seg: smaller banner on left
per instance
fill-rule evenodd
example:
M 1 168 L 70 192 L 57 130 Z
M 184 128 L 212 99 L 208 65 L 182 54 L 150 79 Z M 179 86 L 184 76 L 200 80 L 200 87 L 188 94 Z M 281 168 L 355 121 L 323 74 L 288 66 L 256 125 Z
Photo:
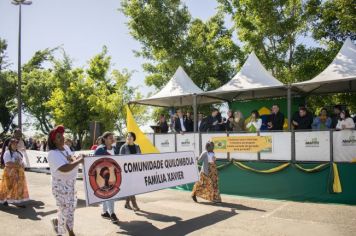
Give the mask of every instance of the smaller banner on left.
M 175 152 L 173 153 L 147 154 L 139 155 L 103 156 L 88 157 L 84 159 L 84 167 L 83 172 L 86 197 L 86 201 L 87 205 L 105 201 L 117 199 L 176 186 L 190 183 L 198 181 L 198 169 L 195 156 L 193 152 Z

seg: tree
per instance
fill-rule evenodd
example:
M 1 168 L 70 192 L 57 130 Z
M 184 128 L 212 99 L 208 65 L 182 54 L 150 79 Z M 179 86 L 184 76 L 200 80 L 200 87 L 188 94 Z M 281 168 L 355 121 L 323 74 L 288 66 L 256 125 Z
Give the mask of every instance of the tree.
M 137 0 L 130 1 L 126 0 L 122 2 L 122 11 L 129 19 L 128 24 L 131 35 L 142 44 L 142 49 L 135 54 L 150 60 L 143 65 L 144 70 L 149 73 L 145 81 L 147 85 L 156 87 L 158 89 L 165 85 L 179 66 L 183 67 L 198 86 L 206 90 L 216 88 L 229 80 L 236 68 L 236 60 L 242 58 L 238 46 L 233 42 L 231 31 L 226 29 L 224 26 L 223 14 L 219 13 L 206 22 L 191 17 L 186 6 L 178 0 L 155 0 L 151 1 Z
M 2 136 L 7 133 L 10 129 L 12 124 L 13 124 L 13 120 L 16 114 L 16 105 L 15 101 L 16 95 L 16 73 L 7 69 L 10 63 L 7 60 L 6 49 L 7 51 L 7 42 L 0 38 L 0 122 L 2 129 L 0 136 Z
M 89 133 L 89 124 L 94 121 L 99 122 L 102 126 L 102 130 L 110 130 L 108 131 L 118 130 L 122 135 L 126 118 L 124 111 L 124 106 L 129 101 L 136 97 L 140 97 L 136 88 L 127 85 L 132 74 L 123 69 L 122 73 L 118 70 L 110 70 L 111 62 L 111 57 L 107 55 L 107 50 L 104 46 L 102 52 L 96 55 L 89 61 L 87 69 L 77 68 L 67 70 L 63 70 L 66 76 L 59 80 L 56 72 L 53 73 L 56 81 L 54 90 L 45 105 L 50 110 L 56 124 L 62 124 L 72 132 L 73 136 L 77 136 L 81 144 L 85 135 Z M 135 107 L 135 113 L 144 119 L 145 116 L 145 107 Z M 64 60 L 65 63 L 56 64 L 57 69 L 66 67 L 68 60 Z M 68 65 L 67 69 L 71 68 Z
M 329 0 L 327 1 L 315 0 L 310 3 L 309 10 L 312 17 L 311 26 L 313 37 L 317 40 L 323 40 L 327 42 L 335 42 L 340 44 L 345 41 L 346 38 L 349 37 L 353 40 L 356 40 L 356 11 L 355 2 L 352 0 Z
M 23 91 L 22 89 L 23 97 L 24 109 L 35 118 L 35 126 L 40 129 L 43 134 L 48 134 L 52 127 L 53 129 L 52 123 L 51 110 L 44 104 L 50 99 L 51 95 L 54 90 L 56 85 L 56 81 L 62 81 L 64 73 L 58 69 L 59 65 L 65 64 L 54 60 L 53 53 L 56 49 L 48 49 L 37 51 L 31 59 L 27 63 L 23 65 Z M 44 68 L 44 63 L 50 63 L 50 65 L 56 64 L 54 72 L 52 68 Z
M 274 76 L 286 83 L 291 82 L 292 77 L 287 73 L 292 70 L 295 60 L 295 53 L 298 45 L 297 42 L 298 37 L 303 35 L 307 29 L 307 25 L 308 15 L 306 10 L 307 4 L 301 0 L 262 1 L 256 0 L 218 0 L 222 9 L 232 17 L 238 37 L 244 44 L 244 50 L 248 52 L 253 50 L 260 59 L 266 68 L 271 71 Z

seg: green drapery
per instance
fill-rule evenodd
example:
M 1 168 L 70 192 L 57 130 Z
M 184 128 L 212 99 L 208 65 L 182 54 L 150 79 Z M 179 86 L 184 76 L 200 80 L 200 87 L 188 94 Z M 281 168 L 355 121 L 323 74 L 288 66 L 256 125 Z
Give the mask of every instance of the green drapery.
M 217 165 L 225 167 L 219 169 L 219 182 L 220 192 L 226 194 L 246 196 L 262 198 L 281 199 L 299 201 L 326 202 L 335 203 L 356 204 L 356 165 L 351 163 L 339 163 L 335 166 L 330 167 L 330 163 L 323 163 L 311 164 L 307 163 L 299 164 L 290 164 L 287 168 L 283 168 L 279 171 L 272 174 L 260 173 L 242 168 L 238 168 L 230 162 L 224 161 L 218 161 Z M 260 171 L 270 170 L 285 164 L 259 161 L 261 162 L 239 162 L 252 169 Z M 193 184 L 179 186 L 178 189 L 191 190 Z M 337 176 L 341 178 L 335 178 L 335 167 L 338 169 Z M 339 194 L 331 194 L 335 192 Z M 342 193 L 341 190 L 341 183 L 342 185 Z

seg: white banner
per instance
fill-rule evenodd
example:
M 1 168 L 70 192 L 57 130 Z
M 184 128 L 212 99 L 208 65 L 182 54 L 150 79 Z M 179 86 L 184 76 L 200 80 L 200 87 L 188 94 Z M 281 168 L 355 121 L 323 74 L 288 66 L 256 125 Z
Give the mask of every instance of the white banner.
M 177 139 L 177 150 L 178 152 L 185 151 L 192 151 L 194 152 L 196 157 L 197 157 L 200 155 L 199 150 L 199 133 L 187 133 L 183 134 L 178 134 L 176 135 Z
M 49 166 L 47 158 L 48 154 L 47 152 L 32 150 L 26 150 L 26 151 L 24 154 L 23 152 L 24 156 L 25 167 L 28 168 L 49 168 Z
M 242 160 L 257 160 L 258 158 L 258 154 L 256 153 L 244 153 L 234 152 L 230 152 L 230 157 L 231 159 Z M 257 134 L 255 133 L 233 133 L 228 136 L 257 136 Z
M 291 159 L 291 133 L 289 132 L 262 132 L 261 131 L 260 136 L 272 136 L 272 141 L 273 139 L 272 145 L 273 145 L 272 149 L 273 151 L 269 153 L 265 152 L 261 152 L 260 155 L 261 160 L 283 160 L 290 161 Z
M 177 152 L 173 153 L 152 154 L 136 155 L 108 156 L 100 156 L 88 157 L 84 159 L 84 181 L 87 205 L 113 199 L 117 199 L 171 187 L 198 181 L 198 170 L 195 156 L 193 152 Z
M 330 161 L 330 135 L 329 131 L 317 131 L 313 132 L 295 132 L 295 139 L 296 161 Z
M 333 147 L 334 161 L 339 162 L 349 162 L 356 158 L 356 131 L 354 130 L 345 130 L 341 131 L 337 131 L 333 132 Z
M 155 145 L 158 150 L 162 153 L 169 152 L 175 152 L 175 134 L 155 134 Z
M 203 133 L 201 134 L 202 142 L 202 152 L 206 151 L 205 150 L 206 143 L 214 137 L 225 137 L 228 135 L 225 133 Z M 227 153 L 215 153 L 216 158 L 225 159 L 227 159 Z

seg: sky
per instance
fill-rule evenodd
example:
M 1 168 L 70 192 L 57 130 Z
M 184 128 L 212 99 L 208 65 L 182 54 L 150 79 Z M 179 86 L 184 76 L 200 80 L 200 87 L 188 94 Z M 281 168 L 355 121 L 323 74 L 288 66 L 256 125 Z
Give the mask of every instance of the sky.
M 112 58 L 112 68 L 121 69 L 126 68 L 131 71 L 135 71 L 132 78 L 131 84 L 136 86 L 140 84 L 140 91 L 144 94 L 154 90 L 144 85 L 144 80 L 145 74 L 141 66 L 144 62 L 143 58 L 134 57 L 133 50 L 140 50 L 140 44 L 132 38 L 126 25 L 127 19 L 119 10 L 120 4 L 119 0 L 34 0 L 31 6 L 23 6 L 22 11 L 22 63 L 27 62 L 34 54 L 38 50 L 60 46 L 64 48 L 66 52 L 73 60 L 75 66 L 83 66 L 93 56 L 101 51 L 103 45 L 107 45 L 109 54 Z M 0 37 L 7 40 L 8 44 L 8 59 L 13 63 L 12 68 L 17 69 L 18 13 L 18 7 L 11 4 L 11 0 L 0 0 Z M 193 17 L 198 17 L 205 20 L 214 14 L 217 3 L 213 0 L 208 1 L 204 0 L 185 0 L 186 3 Z
M 125 68 L 130 71 L 134 71 L 130 84 L 134 86 L 139 86 L 140 92 L 145 95 L 155 90 L 146 86 L 144 83 L 145 74 L 141 66 L 145 61 L 141 58 L 134 56 L 133 50 L 140 50 L 140 44 L 132 38 L 126 25 L 127 19 L 118 9 L 120 8 L 120 0 L 34 0 L 31 6 L 23 6 L 22 11 L 22 64 L 26 63 L 34 54 L 36 51 L 61 46 L 73 60 L 74 66 L 84 66 L 88 60 L 101 51 L 103 46 L 107 46 L 109 54 L 112 58 L 112 68 L 123 70 Z M 18 36 L 18 6 L 11 5 L 11 0 L 0 0 L 0 37 L 8 42 L 8 51 L 7 49 L 8 60 L 12 63 L 11 69 L 17 70 Z M 193 17 L 207 20 L 216 13 L 217 3 L 215 0 L 183 0 Z M 228 17 L 226 17 L 226 25 L 231 26 L 232 24 Z M 305 39 L 300 39 L 308 44 L 312 44 L 311 40 Z
M 139 86 L 140 92 L 145 95 L 155 90 L 146 86 L 144 83 L 145 74 L 141 66 L 145 61 L 141 58 L 134 56 L 133 50 L 140 50 L 140 44 L 132 38 L 126 25 L 127 19 L 119 10 L 120 6 L 120 0 L 33 0 L 31 5 L 22 7 L 22 64 L 26 63 L 34 54 L 36 51 L 59 46 L 63 47 L 66 52 L 73 60 L 74 66 L 83 66 L 92 57 L 101 51 L 103 44 L 107 46 L 109 54 L 112 58 L 112 68 L 123 70 L 122 69 L 126 68 L 130 71 L 134 71 L 130 84 L 134 86 Z M 11 0 L 0 0 L 0 38 L 5 39 L 8 44 L 7 56 L 11 64 L 10 69 L 17 70 L 18 36 L 18 6 L 11 5 Z M 206 20 L 216 13 L 217 2 L 213 0 L 184 0 L 192 16 L 199 19 Z M 31 118 L 25 115 L 25 119 L 31 122 Z M 26 132 L 32 134 L 34 131 L 30 129 Z

